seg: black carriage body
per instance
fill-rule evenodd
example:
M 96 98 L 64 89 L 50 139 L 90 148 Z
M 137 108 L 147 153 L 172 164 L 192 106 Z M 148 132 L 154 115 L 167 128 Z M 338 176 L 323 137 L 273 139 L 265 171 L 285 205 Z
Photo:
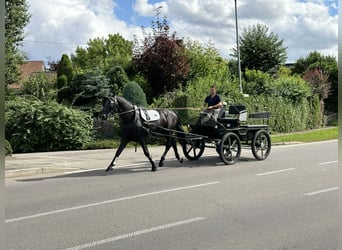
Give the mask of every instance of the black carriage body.
M 258 160 L 263 160 L 267 158 L 270 152 L 271 144 L 269 133 L 269 125 L 264 123 L 270 116 L 270 112 L 261 112 L 250 114 L 248 118 L 261 120 L 263 124 L 246 124 L 247 118 L 247 111 L 243 105 L 231 105 L 227 111 L 223 108 L 219 113 L 217 119 L 216 117 L 201 113 L 200 117 L 195 121 L 188 124 L 190 134 L 187 138 L 187 140 L 183 148 L 184 153 L 187 158 L 191 160 L 197 160 L 202 154 L 205 147 L 214 147 L 225 164 L 234 164 L 235 162 L 240 156 L 242 146 L 246 147 L 250 147 L 254 156 Z

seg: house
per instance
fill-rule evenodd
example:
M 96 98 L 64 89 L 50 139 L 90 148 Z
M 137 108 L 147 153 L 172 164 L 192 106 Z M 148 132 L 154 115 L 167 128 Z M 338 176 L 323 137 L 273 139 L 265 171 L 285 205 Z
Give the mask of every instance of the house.
M 8 88 L 11 89 L 16 90 L 20 89 L 22 84 L 29 79 L 29 77 L 37 73 L 46 73 L 49 78 L 50 79 L 54 78 L 56 74 L 55 72 L 48 71 L 45 66 L 44 61 L 27 61 L 21 65 L 20 66 L 21 75 L 20 79 L 18 83 L 8 85 Z
M 45 72 L 46 70 L 44 63 L 44 61 L 27 61 L 19 67 L 22 73 L 21 78 L 21 82 L 23 82 L 27 80 L 33 74 L 41 72 Z

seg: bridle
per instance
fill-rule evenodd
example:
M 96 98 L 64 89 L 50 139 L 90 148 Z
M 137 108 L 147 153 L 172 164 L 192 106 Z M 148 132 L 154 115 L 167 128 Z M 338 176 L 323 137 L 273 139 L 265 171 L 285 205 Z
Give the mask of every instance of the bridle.
M 112 114 L 112 113 L 120 115 L 118 116 L 123 115 L 128 113 L 135 112 L 137 108 L 134 104 L 133 107 L 133 109 L 127 111 L 121 112 L 120 113 L 120 108 L 118 103 L 117 98 L 116 96 L 112 97 L 108 97 L 108 98 L 110 102 L 110 112 L 107 114 Z

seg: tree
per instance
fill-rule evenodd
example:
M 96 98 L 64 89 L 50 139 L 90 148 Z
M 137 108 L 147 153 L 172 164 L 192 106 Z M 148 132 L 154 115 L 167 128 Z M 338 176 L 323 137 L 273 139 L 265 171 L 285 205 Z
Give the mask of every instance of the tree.
M 180 99 L 180 104 L 184 99 L 185 92 L 187 96 L 187 104 L 191 107 L 200 107 L 203 103 L 205 96 L 207 96 L 210 86 L 214 84 L 222 98 L 232 98 L 238 90 L 238 85 L 234 83 L 231 73 L 228 68 L 228 61 L 222 58 L 212 42 L 208 42 L 207 44 L 201 44 L 196 41 L 188 40 L 186 43 L 186 50 L 185 52 L 189 60 L 190 67 L 190 71 L 187 83 L 184 89 L 184 93 L 178 92 L 172 93 L 172 97 Z M 183 116 L 187 118 L 187 115 Z
M 72 63 L 69 58 L 67 54 L 63 54 L 58 64 L 53 64 L 57 71 L 57 100 L 59 103 L 64 101 L 71 102 L 73 97 L 73 94 L 70 86 L 71 86 L 72 81 L 74 78 L 74 71 Z
M 18 65 L 22 64 L 26 57 L 20 52 L 19 47 L 25 36 L 24 31 L 25 26 L 28 24 L 31 16 L 28 12 L 29 7 L 26 0 L 5 0 L 5 81 L 6 85 L 14 83 L 17 83 L 20 75 L 20 73 Z
M 213 43 L 209 42 L 203 45 L 196 41 L 188 40 L 185 45 L 186 47 L 185 53 L 188 58 L 190 67 L 189 75 L 188 80 L 196 79 L 200 77 L 207 77 L 210 75 L 221 76 L 228 79 L 230 73 L 227 68 L 228 62 L 221 57 L 219 52 L 217 48 L 215 48 Z
M 304 73 L 303 78 L 303 79 L 309 83 L 310 83 L 312 89 L 314 93 L 318 95 L 320 100 L 320 120 L 323 121 L 324 107 L 324 99 L 328 98 L 329 93 L 331 88 L 331 84 L 329 81 L 329 75 L 322 72 L 322 70 L 314 69 L 309 69 Z
M 277 67 L 285 63 L 287 58 L 287 54 L 286 49 L 283 45 L 283 39 L 280 40 L 277 35 L 273 33 L 274 32 L 269 33 L 269 28 L 264 25 L 258 24 L 249 27 L 245 29 L 242 35 L 239 42 L 240 48 L 240 54 L 242 71 L 246 71 L 246 68 L 251 69 L 259 70 L 264 72 L 275 71 Z M 235 57 L 237 53 L 236 49 L 233 49 Z
M 100 38 L 90 39 L 87 43 L 87 48 L 77 47 L 75 54 L 71 54 L 71 59 L 76 70 L 79 73 L 100 69 L 102 71 L 106 71 L 114 66 L 120 65 L 125 69 L 131 65 L 132 52 L 133 42 L 129 41 L 125 39 L 119 34 L 109 34 L 107 38 Z
M 139 105 L 145 107 L 147 106 L 146 97 L 146 96 L 139 84 L 133 81 L 129 81 L 125 86 L 123 90 L 123 97 L 124 97 L 129 101 L 136 105 Z
M 72 100 L 72 93 L 70 88 L 67 83 L 67 79 L 66 75 L 62 75 L 57 78 L 57 102 L 61 103 L 62 102 L 65 100 Z
M 65 75 L 67 79 L 67 83 L 70 84 L 74 77 L 74 72 L 72 63 L 68 56 L 69 55 L 63 54 L 59 63 L 58 62 L 57 71 L 57 78 L 63 75 Z
M 292 69 L 292 74 L 298 74 L 302 76 L 309 70 L 315 70 L 322 71 L 322 73 L 328 75 L 328 80 L 331 85 L 330 94 L 325 101 L 325 105 L 327 109 L 334 112 L 338 111 L 337 106 L 338 108 L 338 66 L 335 57 L 331 56 L 325 56 L 316 51 L 308 53 L 310 54 L 305 58 L 299 58 L 295 63 Z
M 188 60 L 185 54 L 185 47 L 182 40 L 176 37 L 174 32 L 171 36 L 166 16 L 161 23 L 158 16 L 158 20 L 152 22 L 152 34 L 145 35 L 141 46 L 136 38 L 133 54 L 133 64 L 139 73 L 141 73 L 149 82 L 151 86 L 152 92 L 150 95 L 157 96 L 166 92 L 171 91 L 177 88 L 181 85 L 185 83 L 188 77 L 190 67 L 189 66 Z
M 127 75 L 124 69 L 120 66 L 114 66 L 113 68 L 109 69 L 106 75 L 109 80 L 109 83 L 111 88 L 111 92 L 116 92 L 114 93 L 118 94 L 123 91 L 122 90 L 125 85 L 129 80 Z
M 72 105 L 77 106 L 81 106 L 85 109 L 90 109 L 94 108 L 99 101 L 105 96 L 108 96 L 110 91 L 109 81 L 106 76 L 97 71 L 98 72 L 89 72 L 82 74 L 76 75 L 70 85 L 70 90 L 72 99 L 68 101 L 70 101 Z
M 49 79 L 45 73 L 37 73 L 32 75 L 31 75 L 28 80 L 23 83 L 23 86 L 21 90 L 21 93 L 25 95 L 29 95 L 37 97 L 39 100 L 43 100 L 45 101 L 50 100 L 54 93 L 53 87 L 54 85 Z

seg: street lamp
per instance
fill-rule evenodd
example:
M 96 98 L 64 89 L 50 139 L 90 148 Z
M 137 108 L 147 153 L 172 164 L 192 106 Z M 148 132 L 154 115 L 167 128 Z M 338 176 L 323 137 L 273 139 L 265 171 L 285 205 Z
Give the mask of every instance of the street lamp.
M 233 0 L 235 1 L 235 15 L 236 31 L 236 38 L 237 48 L 238 64 L 238 74 L 240 90 L 241 94 L 243 92 L 242 89 L 241 71 L 241 69 L 240 54 L 239 41 L 238 26 L 237 9 L 237 0 Z

